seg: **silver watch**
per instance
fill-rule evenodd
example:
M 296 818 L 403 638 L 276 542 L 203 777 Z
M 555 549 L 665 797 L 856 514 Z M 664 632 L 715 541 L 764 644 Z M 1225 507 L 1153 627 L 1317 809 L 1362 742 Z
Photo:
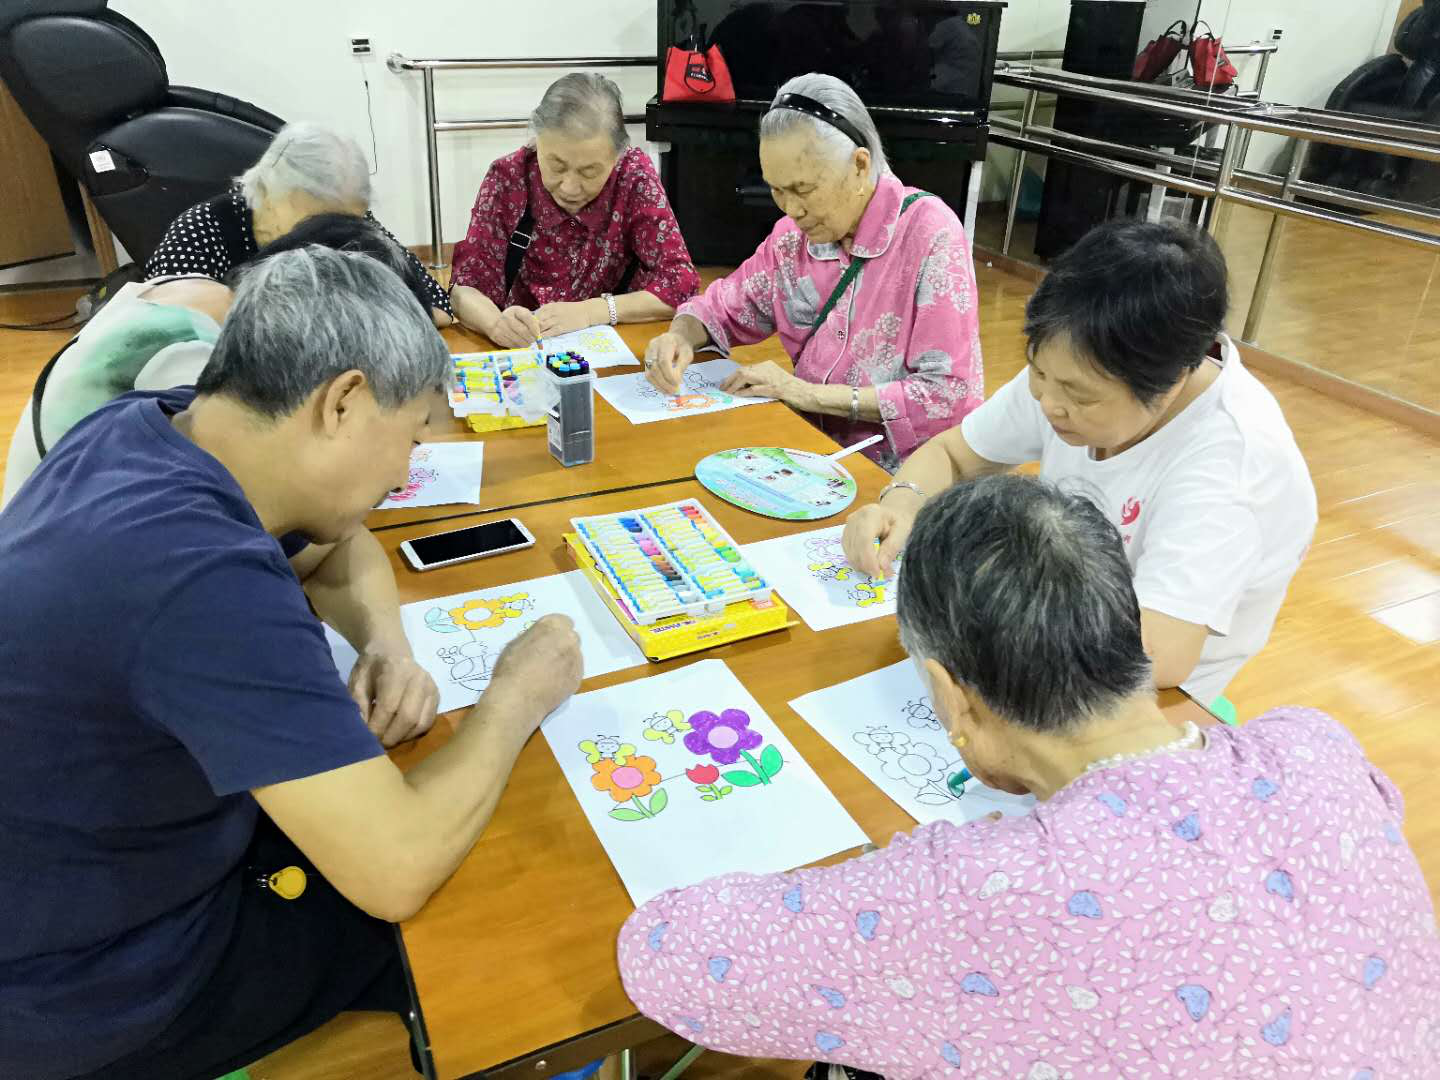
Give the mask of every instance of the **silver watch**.
M 614 326 L 618 323 L 618 312 L 616 303 L 613 294 L 607 292 L 602 294 L 602 298 L 607 305 L 609 317 L 609 325 Z

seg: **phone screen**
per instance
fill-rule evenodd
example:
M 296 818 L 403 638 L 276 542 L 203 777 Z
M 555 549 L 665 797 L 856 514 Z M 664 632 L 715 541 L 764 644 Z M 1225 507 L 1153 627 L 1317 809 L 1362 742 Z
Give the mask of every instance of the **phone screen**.
M 512 520 L 506 519 L 451 532 L 416 538 L 409 543 L 417 558 L 426 565 L 446 562 L 470 556 L 487 553 L 527 543 L 527 538 Z

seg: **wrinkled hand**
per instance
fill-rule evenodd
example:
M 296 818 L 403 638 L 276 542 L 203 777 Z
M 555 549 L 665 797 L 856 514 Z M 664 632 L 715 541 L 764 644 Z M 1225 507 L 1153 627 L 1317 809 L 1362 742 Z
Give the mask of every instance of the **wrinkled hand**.
M 498 695 L 503 702 L 513 702 L 515 708 L 538 707 L 533 717 L 535 726 L 572 696 L 584 677 L 579 637 L 570 618 L 552 614 L 544 617 L 507 645 L 496 662 L 486 696 Z
M 682 375 L 694 360 L 694 350 L 691 344 L 678 334 L 666 332 L 651 340 L 647 346 L 643 360 L 645 377 L 657 388 L 668 394 L 679 394 L 682 389 Z
M 807 384 L 772 361 L 764 361 L 759 363 L 743 366 L 720 386 L 722 392 L 744 396 L 767 398 L 798 405 L 801 391 Z
M 891 575 L 895 558 L 901 553 L 912 528 L 915 515 L 889 506 L 871 504 L 861 508 L 849 517 L 842 535 L 842 545 L 846 559 L 852 566 L 873 578 L 887 578 Z
M 545 304 L 535 311 L 542 337 L 558 336 L 591 326 L 596 325 L 595 312 L 589 300 L 582 302 L 560 302 Z M 608 323 L 608 308 L 600 321 Z
M 504 309 L 501 313 L 492 330 L 488 335 L 495 344 L 502 348 L 523 348 L 534 345 L 537 339 L 542 336 L 539 322 L 534 313 L 522 306 L 517 305 Z
M 388 748 L 419 737 L 427 732 L 435 721 L 439 700 L 439 690 L 432 677 L 410 656 L 368 652 L 361 654 L 350 676 L 348 689 L 370 731 Z

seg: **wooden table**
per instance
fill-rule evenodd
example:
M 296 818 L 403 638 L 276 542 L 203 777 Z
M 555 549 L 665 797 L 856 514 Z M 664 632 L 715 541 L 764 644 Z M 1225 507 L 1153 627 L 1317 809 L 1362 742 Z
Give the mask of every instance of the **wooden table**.
M 477 434 L 469 430 L 460 419 L 446 417 L 432 436 L 435 441 L 484 441 L 484 477 L 479 504 L 378 510 L 368 519 L 372 529 L 385 529 L 410 522 L 455 520 L 491 511 L 520 509 L 539 503 L 690 478 L 698 461 L 712 452 L 744 446 L 775 445 L 815 452 L 832 452 L 837 445 L 806 420 L 783 405 L 771 402 L 701 417 L 635 426 L 597 394 L 595 398 L 595 460 L 587 465 L 562 468 L 549 453 L 544 426 Z M 643 356 L 646 343 L 667 326 L 664 322 L 618 327 L 623 339 L 637 356 Z M 489 342 L 464 330 L 448 329 L 442 332 L 454 352 L 491 349 Z M 639 366 L 598 370 L 600 378 L 640 372 Z
M 661 1027 L 637 1015 L 620 984 L 615 952 L 616 931 L 634 907 L 542 737 L 535 736 L 522 752 L 490 825 L 454 876 L 401 931 L 438 1077 L 533 1077 L 561 1071 L 661 1035 Z M 586 680 L 584 691 L 644 677 L 703 658 L 724 659 L 871 839 L 879 845 L 916 823 L 788 707 L 789 700 L 902 660 L 893 618 L 882 618 L 819 633 L 800 626 L 659 665 L 648 665 Z M 728 506 L 692 480 L 532 507 L 524 518 L 538 540 L 531 550 L 420 574 L 401 564 L 398 543 L 427 530 L 421 525 L 379 533 L 395 567 L 402 603 L 574 569 L 560 538 L 572 516 L 611 512 L 697 496 L 740 544 L 820 527 L 769 520 Z M 406 768 L 449 738 L 458 714 L 450 714 L 423 741 L 394 755 Z M 871 500 L 888 478 L 881 470 L 858 456 L 847 461 L 860 486 L 859 501 Z M 1209 720 L 1209 714 L 1178 692 L 1162 694 L 1162 703 L 1173 719 Z M 684 429 L 698 426 L 698 419 L 657 425 Z M 754 410 L 705 418 L 714 424 Z

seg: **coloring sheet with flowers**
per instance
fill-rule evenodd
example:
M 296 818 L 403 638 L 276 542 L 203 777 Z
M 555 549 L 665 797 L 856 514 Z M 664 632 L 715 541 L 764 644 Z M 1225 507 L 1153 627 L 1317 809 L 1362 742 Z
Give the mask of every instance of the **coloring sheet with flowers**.
M 868 842 L 863 832 L 722 660 L 706 660 L 660 675 L 578 695 L 549 718 L 541 728 L 588 819 L 637 907 L 660 893 L 728 872 L 768 873 L 788 870 Z
M 987 787 L 976 780 L 950 782 L 964 766 L 958 751 L 952 746 L 928 695 L 928 691 L 913 661 L 908 660 L 793 700 L 790 706 L 907 813 L 923 824 L 941 820 L 963 823 L 996 811 L 1009 815 L 1024 815 L 1036 805 L 1033 796 L 1016 796 Z
M 411 603 L 400 607 L 402 624 L 417 661 L 435 679 L 440 691 L 439 712 L 471 706 L 488 686 L 494 666 L 506 644 L 546 614 L 569 615 L 580 638 L 585 677 L 645 664 L 645 658 L 579 570 L 502 586 Z M 329 626 L 324 627 L 340 678 L 347 681 L 357 659 L 355 650 Z
M 875 579 L 853 568 L 845 558 L 841 542 L 844 526 L 838 525 L 810 532 L 788 535 L 743 546 L 743 555 L 760 574 L 777 586 L 783 599 L 814 630 L 818 632 L 853 623 L 896 614 L 895 578 Z
M 656 388 L 640 373 L 613 376 L 598 380 L 595 384 L 596 392 L 625 417 L 636 425 L 723 411 L 753 405 L 770 403 L 770 399 L 728 394 L 719 389 L 739 367 L 733 360 L 724 358 L 691 364 L 682 376 L 682 391 L 672 396 Z
M 408 482 L 404 487 L 391 492 L 376 509 L 384 509 L 478 503 L 482 480 L 484 444 L 479 442 L 438 442 L 419 444 L 412 452 Z

